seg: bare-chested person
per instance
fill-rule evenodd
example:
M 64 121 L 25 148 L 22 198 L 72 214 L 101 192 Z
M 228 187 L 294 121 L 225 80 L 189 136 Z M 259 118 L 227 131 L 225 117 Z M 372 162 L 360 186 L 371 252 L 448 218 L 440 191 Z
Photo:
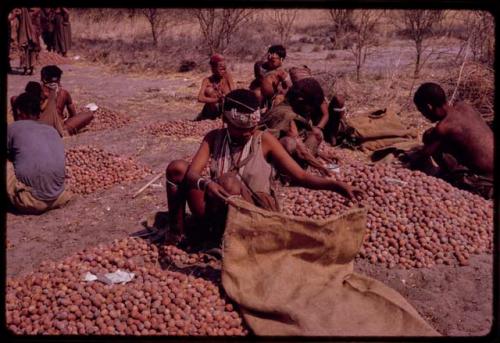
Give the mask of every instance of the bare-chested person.
M 69 134 L 74 134 L 92 121 L 93 117 L 92 113 L 87 112 L 81 114 L 77 114 L 76 108 L 69 92 L 60 85 L 61 78 L 63 71 L 55 65 L 49 65 L 42 68 L 41 73 L 41 80 L 43 84 L 44 92 L 47 98 L 47 104 L 41 113 L 40 120 L 50 125 L 54 126 L 61 136 Z M 67 115 L 64 113 L 67 109 Z
M 265 108 L 269 109 L 283 101 L 287 90 L 291 87 L 292 83 L 288 74 L 283 67 L 283 62 L 286 56 L 286 49 L 281 45 L 273 45 L 268 50 L 266 61 L 259 61 L 255 63 L 254 68 L 255 79 L 251 83 L 249 87 L 257 96 L 261 104 L 261 108 Z
M 493 198 L 493 132 L 484 121 L 479 113 L 466 103 L 459 102 L 452 106 L 448 104 L 444 90 L 436 83 L 423 83 L 414 95 L 414 102 L 421 113 L 430 121 L 437 124 L 432 128 L 426 131 L 423 136 L 424 148 L 417 153 L 408 156 L 411 167 L 422 169 L 429 161 L 431 157 L 438 164 L 439 168 L 433 172 L 456 186 L 479 194 L 486 198 Z
M 225 95 L 236 88 L 235 87 L 231 74 L 227 70 L 225 61 L 223 56 L 219 54 L 215 54 L 211 56 L 209 63 L 212 71 L 212 75 L 204 79 L 203 80 L 198 97 L 198 101 L 205 104 L 201 112 L 195 120 L 214 119 L 220 117 L 222 112 L 222 102 Z

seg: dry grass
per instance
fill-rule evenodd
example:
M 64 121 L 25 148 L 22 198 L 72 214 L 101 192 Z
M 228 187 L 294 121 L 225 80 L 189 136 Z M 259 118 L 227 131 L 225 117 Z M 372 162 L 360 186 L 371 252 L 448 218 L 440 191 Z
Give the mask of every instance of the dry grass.
M 463 24 L 467 11 L 448 11 L 442 25 L 449 30 L 427 41 L 430 47 L 424 55 L 430 52 L 431 56 L 418 79 L 413 79 L 412 72 L 415 56 L 413 43 L 406 39 L 395 39 L 398 28 L 392 24 L 398 11 L 380 11 L 382 18 L 377 28 L 376 37 L 380 43 L 367 58 L 368 62 L 360 83 L 354 81 L 354 65 L 347 50 L 332 50 L 328 39 L 333 35 L 331 21 L 327 10 L 317 9 L 300 9 L 292 29 L 292 37 L 288 49 L 286 67 L 303 64 L 309 65 L 329 96 L 340 93 L 345 95 L 351 109 L 362 111 L 378 107 L 395 106 L 404 114 L 416 114 L 412 101 L 412 94 L 421 82 L 430 81 L 441 83 L 450 96 L 456 84 L 460 65 L 457 56 L 461 41 L 457 34 L 464 30 Z M 92 62 L 99 62 L 110 65 L 119 72 L 153 72 L 160 74 L 176 72 L 182 60 L 194 60 L 197 64 L 194 73 L 209 73 L 208 57 L 203 48 L 203 42 L 196 19 L 188 16 L 164 33 L 157 48 L 153 46 L 149 24 L 143 16 L 128 16 L 126 10 L 103 10 L 99 13 L 100 20 L 96 20 L 96 10 L 79 10 L 72 18 L 76 51 Z M 226 55 L 239 87 L 246 87 L 251 74 L 251 63 L 264 55 L 269 45 L 278 43 L 278 34 L 268 28 L 272 9 L 255 10 L 253 20 L 236 34 Z M 478 64 L 467 63 L 457 94 L 459 100 L 468 100 L 488 119 L 493 116 L 493 71 Z M 417 118 L 412 124 L 420 128 L 429 125 Z

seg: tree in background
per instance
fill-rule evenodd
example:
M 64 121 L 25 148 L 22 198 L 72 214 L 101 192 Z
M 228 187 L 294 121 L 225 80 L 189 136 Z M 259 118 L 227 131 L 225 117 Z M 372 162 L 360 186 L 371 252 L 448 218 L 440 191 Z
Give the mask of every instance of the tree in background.
M 333 28 L 334 34 L 331 38 L 334 48 L 345 48 L 345 41 L 350 31 L 354 28 L 353 21 L 353 9 L 331 9 L 328 11 L 333 23 Z
M 352 21 L 353 27 L 352 34 L 353 44 L 350 49 L 350 50 L 354 57 L 356 66 L 356 79 L 359 83 L 361 74 L 361 69 L 366 60 L 369 48 L 373 45 L 375 41 L 373 37 L 378 22 L 381 16 L 380 11 L 372 10 L 354 10 L 352 13 Z
M 154 46 L 158 46 L 158 43 L 161 36 L 167 29 L 175 24 L 181 16 L 179 15 L 181 14 L 180 10 L 174 9 L 150 8 L 145 8 L 141 9 L 131 9 L 131 15 L 138 14 L 143 15 L 147 20 L 150 25 L 153 42 Z
M 473 60 L 483 63 L 492 68 L 494 63 L 495 44 L 494 19 L 489 12 L 481 11 L 470 11 L 463 17 L 463 23 L 465 30 L 465 34 L 462 38 L 464 41 L 461 51 L 462 52 L 467 45 L 470 48 Z
M 272 15 L 271 21 L 273 26 L 279 34 L 281 43 L 285 46 L 287 46 L 290 39 L 291 33 L 292 28 L 298 12 L 298 10 L 286 9 L 276 9 L 278 10 L 273 10 Z
M 200 27 L 200 29 L 210 54 L 217 52 L 220 53 L 224 53 L 229 46 L 234 33 L 245 23 L 249 20 L 253 12 L 251 9 L 215 9 L 192 9 L 194 15 L 198 20 Z
M 433 34 L 433 29 L 437 28 L 441 23 L 445 15 L 445 11 L 441 10 L 403 10 L 399 19 L 399 25 L 402 26 L 406 34 L 414 41 L 416 50 L 416 57 L 414 73 L 414 77 L 417 78 L 424 63 L 422 63 L 422 54 L 425 49 L 424 40 Z

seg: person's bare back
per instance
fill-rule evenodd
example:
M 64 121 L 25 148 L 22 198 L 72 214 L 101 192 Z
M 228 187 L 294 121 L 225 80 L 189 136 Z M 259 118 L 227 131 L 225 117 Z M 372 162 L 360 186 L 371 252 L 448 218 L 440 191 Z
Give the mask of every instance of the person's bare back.
M 449 108 L 447 116 L 435 128 L 437 134 L 441 136 L 441 152 L 450 154 L 461 164 L 465 166 L 475 173 L 486 176 L 493 176 L 493 133 L 484 121 L 479 113 L 466 103 L 460 102 Z

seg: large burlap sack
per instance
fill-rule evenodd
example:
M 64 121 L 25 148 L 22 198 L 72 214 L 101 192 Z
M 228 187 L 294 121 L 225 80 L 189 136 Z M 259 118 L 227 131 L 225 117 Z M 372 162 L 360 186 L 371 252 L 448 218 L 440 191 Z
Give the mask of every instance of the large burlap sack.
M 239 305 L 246 322 L 256 335 L 357 336 L 435 336 L 440 335 L 422 319 L 417 312 L 400 294 L 375 280 L 353 272 L 353 260 L 360 248 L 365 231 L 366 209 L 355 209 L 336 217 L 318 221 L 305 218 L 290 217 L 285 215 L 260 209 L 240 199 L 230 198 L 223 247 L 222 283 L 227 295 Z
M 365 151 L 374 151 L 407 141 L 415 141 L 417 136 L 417 132 L 404 126 L 400 119 L 393 109 L 384 109 L 364 114 L 353 117 L 346 118 L 346 123 L 350 130 L 353 139 L 359 144 L 361 149 Z

